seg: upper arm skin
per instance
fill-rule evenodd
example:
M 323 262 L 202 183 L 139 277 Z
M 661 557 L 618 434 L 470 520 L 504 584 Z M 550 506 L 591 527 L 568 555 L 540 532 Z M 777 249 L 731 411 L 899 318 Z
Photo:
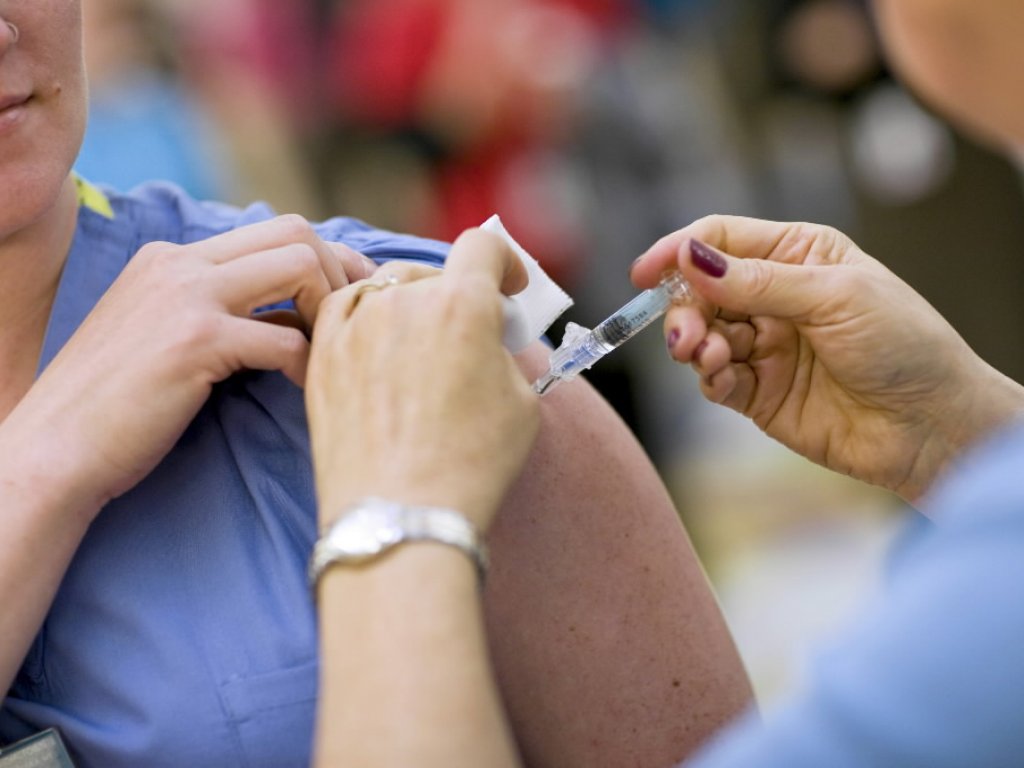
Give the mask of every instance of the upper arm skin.
M 532 768 L 555 767 L 667 766 L 690 754 L 705 738 L 749 704 L 752 696 L 746 675 L 701 566 L 662 483 L 637 441 L 605 402 L 582 380 L 559 386 L 542 400 L 542 425 L 536 448 L 488 534 L 493 563 L 485 598 L 490 647 L 504 700 L 526 764 Z M 530 380 L 546 369 L 546 352 L 539 343 L 518 358 Z

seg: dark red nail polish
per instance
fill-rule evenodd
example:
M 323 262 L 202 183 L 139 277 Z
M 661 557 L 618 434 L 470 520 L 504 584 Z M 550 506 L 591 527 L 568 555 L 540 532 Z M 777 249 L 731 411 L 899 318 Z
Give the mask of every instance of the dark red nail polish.
M 701 341 L 694 351 L 691 358 L 692 362 L 699 365 L 700 363 L 700 358 L 708 346 L 708 342 L 705 338 L 705 340 Z
M 696 267 L 711 277 L 720 278 L 726 274 L 727 264 L 723 257 L 703 243 L 697 240 L 690 240 L 690 246 L 691 260 Z
M 667 341 L 667 346 L 670 352 L 673 351 L 680 338 L 681 334 L 678 329 L 674 329 L 668 334 Z

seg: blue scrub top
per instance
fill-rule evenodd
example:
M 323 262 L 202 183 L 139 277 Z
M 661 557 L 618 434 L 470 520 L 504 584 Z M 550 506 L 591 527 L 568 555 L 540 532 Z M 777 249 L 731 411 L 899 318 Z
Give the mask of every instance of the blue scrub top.
M 894 550 L 883 590 L 847 628 L 817 654 L 804 686 L 762 724 L 752 715 L 724 734 L 684 768 L 992 768 L 1024 765 L 1024 482 L 1024 425 L 1010 426 L 963 459 L 926 504 L 934 523 L 919 518 Z
M 246 372 L 221 383 L 165 460 L 134 489 L 107 505 L 90 528 L 70 566 L 43 627 L 0 712 L 0 745 L 52 726 L 58 727 L 80 768 L 215 766 L 221 768 L 305 766 L 309 764 L 317 683 L 316 618 L 304 572 L 317 529 L 314 491 L 302 392 L 278 373 Z M 60 283 L 45 340 L 41 368 L 52 359 L 140 247 L 150 241 L 193 242 L 275 215 L 263 204 L 242 210 L 221 204 L 196 202 L 170 184 L 145 185 L 128 194 L 102 193 L 81 182 L 79 226 Z M 440 266 L 448 249 L 444 244 L 376 230 L 356 220 L 337 218 L 315 226 L 322 238 L 344 243 L 377 260 L 406 259 Z M 160 398 L 161 392 L 137 392 L 139 398 Z

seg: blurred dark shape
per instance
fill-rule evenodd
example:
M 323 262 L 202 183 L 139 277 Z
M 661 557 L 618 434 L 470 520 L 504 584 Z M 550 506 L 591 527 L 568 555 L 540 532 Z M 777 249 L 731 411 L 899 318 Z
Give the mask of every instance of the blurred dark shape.
M 591 326 L 632 296 L 627 265 L 655 239 L 707 213 L 724 212 L 837 225 L 920 288 L 995 365 L 1023 378 L 1024 308 L 1006 292 L 1010 262 L 999 262 L 1001 252 L 1022 247 L 1024 225 L 1014 212 L 1023 201 L 1016 169 L 965 140 L 896 87 L 880 61 L 865 2 L 857 0 L 288 0 L 90 0 L 86 12 L 98 20 L 103 8 L 159 7 L 166 22 L 149 25 L 105 50 L 132 64 L 120 72 L 171 74 L 224 149 L 204 163 L 172 158 L 172 167 L 142 174 L 182 178 L 202 196 L 203 181 L 188 181 L 190 167 L 206 172 L 227 169 L 231 201 L 265 198 L 278 208 L 317 217 L 344 212 L 392 229 L 449 239 L 498 212 L 512 232 L 578 300 L 571 319 Z M 658 331 L 652 330 L 600 364 L 591 375 L 659 459 L 678 454 L 693 404 L 677 393 L 688 372 L 665 360 Z M 186 121 L 188 107 L 169 107 L 147 126 L 132 122 L 132 114 L 95 106 L 92 136 L 152 159 L 162 154 L 144 143 Z M 91 43 L 96 102 L 105 99 L 103 49 Z M 982 232 L 985 254 L 960 259 L 973 232 Z M 112 15 L 99 32 L 116 41 L 122 28 Z M 133 96 L 110 104 L 145 103 Z M 995 335 L 985 318 L 999 319 Z M 193 153 L 202 142 L 183 142 Z M 99 165 L 112 173 L 115 159 Z
M 319 72 L 317 15 L 314 4 L 307 0 L 283 2 L 279 0 L 220 0 L 210 3 L 194 3 L 193 10 L 178 10 L 186 35 L 186 48 L 197 86 L 201 86 L 205 70 L 230 75 L 263 91 L 263 98 L 276 104 L 287 114 L 289 123 L 297 128 L 310 126 L 321 117 L 319 106 L 320 94 L 317 85 L 321 77 Z
M 317 202 L 304 150 L 305 138 L 319 122 L 318 72 L 314 7 L 308 2 L 277 2 L 273 0 L 220 0 L 216 3 L 180 0 L 169 5 L 182 31 L 182 71 L 197 97 L 202 101 L 226 138 L 227 153 L 235 169 L 235 188 L 229 200 L 242 204 L 254 199 L 265 199 L 278 210 L 296 212 L 315 218 L 325 213 Z
M 795 7 L 782 22 L 777 34 L 776 48 L 782 69 L 795 80 L 812 89 L 831 94 L 849 93 L 874 77 L 881 69 L 880 54 L 866 11 L 861 5 L 850 0 L 815 0 Z
M 563 156 L 577 129 L 579 95 L 593 74 L 602 50 L 627 18 L 625 5 L 615 0 L 487 0 L 352 0 L 340 6 L 327 42 L 329 69 L 328 92 L 339 121 L 331 142 L 343 146 L 326 168 L 325 189 L 338 196 L 336 206 L 392 226 L 402 226 L 391 218 L 396 209 L 414 217 L 412 229 L 422 234 L 449 240 L 499 211 L 515 235 L 559 280 L 571 282 L 583 256 L 585 239 L 576 180 Z M 394 174 L 385 173 L 384 181 L 396 184 L 385 193 L 372 192 L 362 200 L 357 190 L 378 186 L 382 180 L 368 167 L 353 160 L 352 142 L 395 166 L 415 169 L 414 204 L 402 203 L 404 187 Z M 360 205 L 365 201 L 391 201 L 390 210 L 376 210 Z M 369 171 L 367 176 L 353 179 L 352 171 Z M 429 190 L 429 203 L 421 192 L 424 183 Z
M 878 86 L 868 93 L 855 108 L 850 127 L 851 163 L 855 178 L 864 193 L 881 202 L 896 206 L 916 202 L 936 192 L 948 182 L 956 161 L 955 144 L 951 131 L 940 121 L 921 107 L 903 90 L 894 85 Z

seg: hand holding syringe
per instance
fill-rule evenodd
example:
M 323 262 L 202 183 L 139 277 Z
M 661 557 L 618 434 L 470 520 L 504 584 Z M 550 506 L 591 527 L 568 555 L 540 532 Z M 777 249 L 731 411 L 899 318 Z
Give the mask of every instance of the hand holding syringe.
M 533 388 L 539 395 L 544 395 L 560 383 L 571 380 L 614 349 L 620 346 L 663 315 L 671 305 L 688 301 L 691 297 L 689 286 L 678 272 L 673 271 L 666 274 L 658 286 L 644 291 L 593 329 L 589 330 L 574 323 L 568 323 L 561 345 L 551 353 L 548 372 L 534 383 Z

